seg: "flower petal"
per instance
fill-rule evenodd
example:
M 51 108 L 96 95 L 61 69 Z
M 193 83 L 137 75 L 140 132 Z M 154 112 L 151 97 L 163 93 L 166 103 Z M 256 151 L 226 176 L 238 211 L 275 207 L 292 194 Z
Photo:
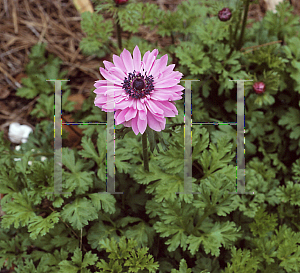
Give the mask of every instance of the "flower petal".
M 139 113 L 139 118 L 143 120 L 147 120 L 147 109 L 145 106 L 145 110 L 140 110 Z
M 94 87 L 98 88 L 98 87 L 102 86 L 107 85 L 107 81 L 105 80 L 97 80 L 99 81 L 95 81 Z
M 126 108 L 122 110 L 117 110 L 115 116 L 115 125 L 117 125 L 121 124 L 125 121 L 125 117 L 127 113 L 130 109 L 131 108 Z
M 171 87 L 165 88 L 156 88 L 156 86 L 154 90 L 158 92 L 162 91 L 169 92 L 180 92 L 185 89 L 183 86 L 179 85 L 176 85 Z
M 107 95 L 107 92 L 109 92 L 113 89 L 114 89 L 115 95 L 115 97 L 117 93 L 121 95 L 124 90 L 119 86 L 104 85 L 102 86 L 101 86 L 97 88 L 93 91 L 94 93 L 99 94 Z
M 161 100 L 168 101 L 172 95 L 168 94 L 170 93 L 158 92 L 153 92 L 155 93 L 151 94 L 151 99 L 157 101 Z
M 136 72 L 140 72 L 141 66 L 141 53 L 138 47 L 139 46 L 136 46 L 133 52 L 133 63 L 134 69 Z
M 144 54 L 143 59 L 143 64 L 145 65 L 149 55 L 150 55 L 150 51 L 148 51 Z
M 160 99 L 163 100 L 170 100 L 174 101 L 180 99 L 182 99 L 182 97 L 181 97 L 183 93 L 181 90 L 182 90 L 185 88 L 179 85 L 177 85 L 172 87 L 166 88 L 156 88 L 155 87 L 154 92 L 151 93 L 151 99 L 156 100 L 156 101 Z
M 150 112 L 154 113 L 163 114 L 163 110 L 158 107 L 157 106 L 152 100 L 146 100 L 146 104 L 147 108 L 151 111 Z M 152 99 L 152 94 L 151 97 Z
M 121 100 L 117 102 L 116 100 L 115 108 L 118 109 L 123 109 L 127 107 L 133 107 L 134 100 L 131 98 L 127 100 L 126 99 L 125 97 L 121 98 Z
M 167 75 L 164 71 L 163 74 L 163 78 L 176 79 L 181 79 L 183 75 L 183 74 L 178 71 L 170 71 L 172 72 Z
M 159 82 L 154 82 L 154 87 L 157 88 L 164 88 L 171 87 L 178 84 L 181 81 L 178 79 L 171 79 L 165 78 L 165 79 Z
M 136 102 L 137 108 L 139 110 L 145 110 L 145 106 L 140 100 L 139 98 Z
M 164 114 L 155 114 L 151 113 L 155 118 L 156 120 L 160 122 L 164 122 L 165 118 L 163 115 Z M 149 111 L 148 112 L 149 114 Z
M 166 75 L 170 74 L 173 70 L 175 66 L 175 64 L 170 64 L 172 65 L 167 66 L 163 69 L 160 71 L 165 75 Z
M 122 110 L 119 109 L 115 111 L 115 116 L 114 114 L 115 121 L 116 119 L 121 112 Z
M 127 49 L 124 49 L 122 53 L 120 54 L 120 58 L 121 57 L 126 68 L 127 73 L 132 73 L 133 71 L 133 62 L 132 57 L 130 53 Z
M 177 71 L 173 71 L 167 75 L 166 76 L 165 71 L 160 78 L 156 78 L 155 82 L 158 83 L 160 82 L 168 79 L 170 81 L 176 80 L 180 80 L 182 78 L 183 74 Z
M 108 70 L 113 67 L 114 67 L 116 66 L 112 63 L 107 61 L 103 61 L 103 63 L 105 67 L 106 70 Z
M 127 127 L 131 127 L 132 125 L 132 120 L 128 120 L 130 121 L 126 121 L 122 124 Z
M 121 58 L 118 56 L 114 54 L 113 57 L 113 61 L 116 67 L 118 67 L 123 71 L 126 73 L 127 73 L 127 71 L 122 59 L 123 58 Z
M 101 106 L 107 102 L 107 97 L 105 96 L 97 95 L 94 101 L 95 106 Z
M 109 83 L 112 83 L 122 86 L 122 80 L 119 79 L 114 75 L 110 73 L 106 70 L 104 68 L 100 67 L 100 72 L 105 79 L 109 81 Z
M 137 109 L 137 100 L 135 99 L 131 99 L 133 100 L 132 103 L 132 107 L 135 109 Z
M 165 68 L 167 64 L 168 59 L 168 55 L 166 54 L 164 55 L 159 59 L 155 61 L 152 68 L 149 73 L 154 77 L 157 77 L 158 76 L 160 71 L 164 69 L 165 69 Z
M 147 71 L 147 75 L 150 75 L 150 72 L 149 71 L 151 70 L 155 60 L 158 53 L 158 50 L 156 49 L 154 49 L 149 55 L 145 63 L 145 67 L 144 68 L 146 73 Z
M 131 120 L 132 122 L 131 123 L 133 132 L 137 135 L 138 135 L 139 131 L 137 124 L 137 119 L 139 118 L 136 117 Z
M 137 122 L 137 126 L 140 133 L 143 134 L 145 132 L 147 125 L 147 120 L 145 119 L 141 119 L 140 112 L 142 111 L 139 111 Z
M 109 72 L 114 75 L 123 82 L 125 77 L 127 76 L 127 74 L 121 70 L 121 69 L 117 67 L 112 67 L 114 68 L 111 68 Z
M 131 119 L 136 117 L 137 113 L 137 109 L 132 108 L 131 107 L 125 116 L 125 121 L 127 121 Z
M 153 116 L 151 112 L 148 112 L 147 115 L 147 123 L 151 129 L 155 130 L 156 131 L 160 131 L 164 129 L 165 127 L 165 122 L 166 122 L 164 118 L 164 122 L 159 122 L 154 115 Z
M 166 101 L 157 101 L 157 106 L 164 110 L 164 116 L 167 117 L 176 117 L 174 116 L 178 115 L 178 111 L 174 104 L 172 102 Z

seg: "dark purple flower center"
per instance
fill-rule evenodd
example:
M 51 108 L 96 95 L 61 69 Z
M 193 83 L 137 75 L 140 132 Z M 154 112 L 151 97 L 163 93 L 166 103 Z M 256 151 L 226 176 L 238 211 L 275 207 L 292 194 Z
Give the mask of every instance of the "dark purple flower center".
M 133 83 L 133 88 L 135 88 L 137 90 L 142 90 L 145 86 L 144 81 L 141 79 L 135 79 Z
M 148 76 L 147 76 L 145 72 L 145 75 L 141 75 L 141 73 L 137 73 L 134 69 L 133 73 L 128 73 L 128 77 L 125 77 L 125 78 L 123 82 L 123 88 L 128 95 L 133 98 L 140 99 L 145 97 L 150 94 L 151 91 L 155 89 L 153 85 L 154 79 L 152 75 Z

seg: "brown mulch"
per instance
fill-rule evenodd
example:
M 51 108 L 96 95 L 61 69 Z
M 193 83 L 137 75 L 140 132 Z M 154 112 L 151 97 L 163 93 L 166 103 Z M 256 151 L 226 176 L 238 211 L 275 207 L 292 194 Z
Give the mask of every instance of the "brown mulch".
M 64 69 L 68 70 L 68 74 L 64 77 L 70 79 L 71 90 L 73 95 L 80 94 L 79 98 L 83 99 L 88 97 L 93 87 L 94 81 L 100 78 L 99 68 L 102 64 L 103 59 L 107 59 L 108 57 L 100 59 L 94 56 L 87 56 L 83 55 L 79 47 L 79 43 L 85 35 L 81 30 L 80 23 L 81 19 L 80 14 L 74 6 L 72 0 L 51 0 L 46 1 L 38 0 L 2 0 L 0 3 L 0 84 L 1 88 L 0 95 L 0 130 L 5 131 L 5 138 L 7 138 L 8 129 L 10 122 L 17 122 L 31 126 L 34 129 L 37 120 L 29 115 L 34 106 L 36 99 L 32 101 L 20 98 L 15 95 L 16 91 L 21 85 L 21 79 L 26 76 L 25 67 L 28 62 L 28 55 L 32 46 L 38 43 L 47 43 L 47 51 L 62 59 Z M 265 13 L 265 6 L 261 0 L 260 5 L 256 4 L 251 4 L 249 12 L 249 18 L 254 18 L 257 20 L 261 20 Z M 165 10 L 174 10 L 179 3 L 184 0 L 151 0 L 150 2 L 155 3 Z M 291 0 L 292 4 L 297 10 L 294 16 L 299 16 L 300 12 L 300 4 L 298 0 Z M 151 40 L 151 35 L 145 30 L 141 29 L 141 35 L 146 39 Z M 171 42 L 166 38 L 159 41 L 161 45 Z M 116 35 L 114 35 L 113 40 L 116 41 Z

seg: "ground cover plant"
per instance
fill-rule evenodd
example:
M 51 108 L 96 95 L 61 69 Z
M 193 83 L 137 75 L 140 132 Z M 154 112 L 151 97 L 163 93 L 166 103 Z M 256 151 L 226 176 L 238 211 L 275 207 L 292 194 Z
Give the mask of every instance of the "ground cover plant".
M 1 207 L 4 213 L 0 219 L 0 268 L 4 272 L 31 273 L 56 272 L 172 272 L 225 272 L 300 272 L 300 230 L 299 217 L 300 198 L 300 83 L 299 18 L 292 13 L 293 9 L 288 1 L 278 4 L 277 13 L 267 12 L 262 21 L 247 20 L 250 0 L 221 1 L 190 0 L 181 2 L 174 11 L 164 10 L 154 2 L 94 0 L 94 13 L 82 12 L 81 28 L 85 35 L 80 42 L 80 50 L 88 57 L 96 56 L 104 60 L 98 64 L 101 74 L 95 81 L 108 79 L 112 68 L 126 50 L 131 54 L 138 49 L 142 55 L 164 60 L 166 54 L 176 77 L 171 83 L 172 89 L 180 78 L 201 80 L 192 84 L 192 121 L 196 123 L 192 127 L 192 190 L 202 194 L 175 194 L 184 191 L 184 124 L 185 90 L 179 90 L 164 98 L 175 102 L 178 113 L 164 111 L 165 127 L 157 128 L 152 122 L 151 130 L 120 121 L 116 126 L 115 155 L 115 191 L 123 194 L 106 193 L 106 123 L 107 115 L 101 95 L 105 94 L 100 85 L 90 90 L 90 95 L 79 108 L 72 99 L 71 82 L 62 83 L 62 121 L 82 122 L 80 125 L 64 125 L 62 132 L 62 190 L 66 194 L 48 194 L 54 192 L 54 93 L 55 83 L 46 79 L 64 79 L 67 74 L 59 57 L 47 52 L 45 43 L 40 42 L 31 49 L 26 70 L 27 77 L 22 79 L 22 87 L 18 88 L 16 96 L 29 100 L 36 98 L 30 114 L 37 122 L 34 132 L 16 150 L 4 136 L 4 132 L 0 132 L 0 179 Z M 245 82 L 245 191 L 255 194 L 232 194 L 236 189 L 236 125 L 220 124 L 224 122 L 237 122 L 237 106 L 237 79 L 252 80 Z M 137 96 L 153 82 L 149 78 L 145 87 L 141 81 L 146 75 L 131 74 L 133 83 L 122 87 Z M 162 45 L 159 38 L 153 44 L 140 36 L 141 28 L 162 39 L 169 39 L 170 43 Z M 79 143 L 70 143 L 70 133 L 80 135 Z M 151 102 L 147 107 L 148 111 L 155 107 Z M 145 59 L 145 68 L 151 64 Z M 161 102 L 161 108 L 169 104 Z M 157 75 L 165 71 L 158 69 Z M 164 122 L 159 116 L 156 121 Z

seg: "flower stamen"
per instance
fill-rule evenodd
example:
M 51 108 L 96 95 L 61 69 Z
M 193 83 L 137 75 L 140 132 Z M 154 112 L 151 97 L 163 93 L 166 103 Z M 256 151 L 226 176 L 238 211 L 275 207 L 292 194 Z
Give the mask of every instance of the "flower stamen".
M 128 79 L 126 76 L 125 78 L 122 86 L 125 91 L 129 96 L 130 97 L 138 99 L 141 99 L 145 97 L 150 94 L 150 92 L 154 90 L 154 86 L 153 85 L 154 79 L 152 75 L 148 76 L 147 77 L 146 72 L 144 76 L 140 73 L 136 73 L 135 69 L 132 73 L 128 73 Z

